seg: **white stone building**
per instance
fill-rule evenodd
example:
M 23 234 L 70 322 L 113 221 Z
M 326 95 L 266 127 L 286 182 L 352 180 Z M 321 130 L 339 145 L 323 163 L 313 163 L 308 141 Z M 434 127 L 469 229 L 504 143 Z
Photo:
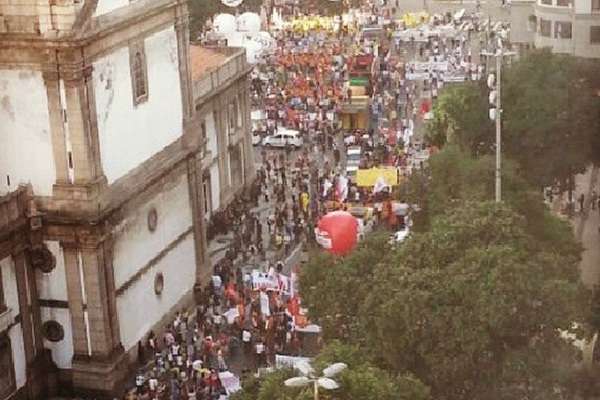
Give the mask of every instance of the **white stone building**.
M 189 47 L 187 4 L 186 0 L 5 0 L 0 2 L 0 400 L 16 398 L 45 398 L 59 387 L 84 392 L 113 393 L 119 388 L 135 356 L 137 343 L 166 323 L 176 311 L 191 304 L 195 286 L 205 283 L 211 268 L 206 250 L 204 214 L 223 207 L 255 177 L 250 138 L 246 75 L 249 69 L 234 50 L 217 64 L 195 67 L 203 71 L 192 80 Z M 205 76 L 214 77 L 205 92 L 198 91 Z
M 534 43 L 536 47 L 550 47 L 556 53 L 562 53 L 587 58 L 600 58 L 600 0 L 537 0 L 534 4 L 534 13 L 536 21 L 536 31 L 534 37 Z

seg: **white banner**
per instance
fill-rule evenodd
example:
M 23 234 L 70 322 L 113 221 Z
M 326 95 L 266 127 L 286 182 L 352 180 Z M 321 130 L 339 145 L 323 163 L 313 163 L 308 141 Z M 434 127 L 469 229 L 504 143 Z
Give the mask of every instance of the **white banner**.
M 296 368 L 296 365 L 301 362 L 310 363 L 312 359 L 307 357 L 302 357 L 288 356 L 276 354 L 275 361 L 275 367 L 279 369 L 280 368 Z
M 260 305 L 261 313 L 265 316 L 270 316 L 269 298 L 267 294 L 263 292 L 259 292 L 260 300 Z

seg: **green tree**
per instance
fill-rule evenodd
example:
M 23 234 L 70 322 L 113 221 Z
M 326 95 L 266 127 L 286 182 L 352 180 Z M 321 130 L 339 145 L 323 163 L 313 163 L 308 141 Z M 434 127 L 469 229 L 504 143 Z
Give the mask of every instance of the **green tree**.
M 554 350 L 561 342 L 557 329 L 569 330 L 572 323 L 583 319 L 579 304 L 585 304 L 585 294 L 578 280 L 577 257 L 573 254 L 562 254 L 551 248 L 540 247 L 536 239 L 528 234 L 524 219 L 507 207 L 491 203 L 467 202 L 436 218 L 430 232 L 416 235 L 407 241 L 384 262 L 386 268 L 377 268 L 375 284 L 376 290 L 372 290 L 360 310 L 368 341 L 390 369 L 397 371 L 410 371 L 431 387 L 435 398 L 463 399 L 477 397 L 480 393 L 501 392 L 523 383 L 502 380 L 511 356 L 516 350 L 531 356 L 543 357 L 550 366 Z M 534 375 L 543 383 L 544 375 Z M 571 361 L 576 361 L 574 352 Z
M 374 272 L 373 266 L 390 250 L 387 241 L 389 234 L 383 233 L 378 235 L 372 235 L 359 244 L 358 250 L 342 259 L 333 257 L 319 250 L 312 254 L 307 264 L 303 266 L 300 275 L 300 283 L 303 305 L 308 307 L 310 317 L 317 317 L 322 327 L 325 339 L 339 338 L 350 342 L 361 337 L 357 319 L 356 310 L 360 307 L 360 303 L 371 289 L 370 281 Z
M 576 58 L 553 54 L 547 50 L 535 50 L 503 69 L 502 82 L 503 127 L 502 131 L 503 157 L 516 161 L 521 175 L 538 188 L 558 183 L 563 189 L 569 188 L 572 175 L 583 171 L 592 161 L 600 162 L 600 157 L 595 153 L 600 147 L 600 99 L 595 92 L 598 79 L 591 64 Z M 474 83 L 445 88 L 433 109 L 434 118 L 428 125 L 427 136 L 431 142 L 439 146 L 449 142 L 458 144 L 462 150 L 475 156 L 494 153 L 495 139 L 493 122 L 488 120 L 488 89 L 483 85 Z
M 433 107 L 433 119 L 427 123 L 426 136 L 431 143 L 439 147 L 443 146 L 448 142 L 459 144 L 465 150 L 475 154 L 488 152 L 493 138 L 493 125 L 488 116 L 487 95 L 483 86 L 478 82 L 469 82 L 459 85 L 450 86 L 442 91 Z
M 559 330 L 569 330 L 574 321 L 582 321 L 587 293 L 579 282 L 577 266 L 580 254 L 569 230 L 565 230 L 556 247 L 547 238 L 539 238 L 528 226 L 527 219 L 507 205 L 464 200 L 433 217 L 429 231 L 415 234 L 399 247 L 390 247 L 384 237 L 362 246 L 348 257 L 314 265 L 302 271 L 301 292 L 314 320 L 328 326 L 332 309 L 348 327 L 346 331 L 331 329 L 325 336 L 338 336 L 370 355 L 368 361 L 391 374 L 411 374 L 431 388 L 433 397 L 442 399 L 509 398 L 511 394 L 529 392 L 549 393 L 547 398 L 558 398 L 557 393 L 572 393 L 574 388 L 568 385 L 570 376 L 566 367 L 578 362 L 576 349 L 559 337 Z
M 339 389 L 332 391 L 320 391 L 320 398 L 324 400 L 330 399 L 341 400 L 429 400 L 429 389 L 413 376 L 409 374 L 395 376 L 373 365 L 368 361 L 368 357 L 356 346 L 343 344 L 338 341 L 333 341 L 326 346 L 313 363 L 318 376 L 327 365 L 336 362 L 344 362 L 348 365 L 347 369 L 334 378 L 341 385 Z M 277 370 L 260 381 L 253 377 L 244 382 L 243 390 L 234 396 L 232 400 L 270 400 L 274 399 L 289 400 L 307 400 L 312 399 L 312 387 L 298 389 L 285 387 L 284 380 L 296 374 L 290 370 Z
M 591 89 L 587 68 L 577 58 L 553 54 L 548 49 L 534 52 L 508 67 L 503 77 L 503 141 L 505 154 L 519 163 L 523 176 L 539 187 L 549 185 L 557 182 L 567 189 L 572 174 L 583 172 L 593 159 L 592 146 L 600 130 L 600 100 Z

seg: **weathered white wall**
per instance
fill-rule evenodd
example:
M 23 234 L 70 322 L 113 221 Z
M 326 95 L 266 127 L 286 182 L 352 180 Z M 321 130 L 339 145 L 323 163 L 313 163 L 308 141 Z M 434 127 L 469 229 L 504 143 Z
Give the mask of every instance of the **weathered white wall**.
M 22 327 L 20 322 L 11 328 L 8 333 L 10 338 L 13 357 L 13 362 L 15 374 L 15 379 L 17 390 L 25 385 L 27 380 L 26 375 L 26 360 Z
M 18 315 L 20 311 L 19 305 L 15 267 L 12 257 L 6 257 L 0 261 L 0 267 L 2 275 L 3 292 L 6 306 L 10 309 L 12 309 L 13 315 Z
M 575 0 L 575 12 L 578 14 L 591 14 L 591 9 L 592 1 L 590 0 Z
M 210 168 L 211 184 L 211 193 L 212 207 L 213 211 L 219 210 L 220 204 L 220 188 L 219 167 L 218 162 L 213 163 Z
M 117 309 L 119 321 L 121 340 L 125 350 L 129 350 L 167 313 L 172 309 L 185 294 L 192 290 L 195 280 L 195 257 L 193 235 L 190 231 L 188 236 L 155 265 L 149 269 L 146 273 L 122 294 L 117 297 Z M 164 289 L 161 295 L 157 296 L 154 292 L 154 279 L 159 270 L 164 275 Z
M 14 317 L 20 313 L 17 288 L 15 269 L 14 263 L 11 256 L 0 260 L 0 273 L 2 277 L 2 282 L 6 306 L 11 310 Z M 20 323 L 11 327 L 8 332 L 11 344 L 16 384 L 17 389 L 24 386 L 26 382 L 26 366 L 22 327 Z
M 148 100 L 136 106 L 133 103 L 128 47 L 124 47 L 106 56 L 95 62 L 93 75 L 95 91 L 100 146 L 103 169 L 110 184 L 178 138 L 182 132 L 182 111 L 176 35 L 173 26 L 146 38 L 144 42 L 148 74 Z
M 192 226 L 192 212 L 189 200 L 189 195 L 187 175 L 183 174 L 167 186 L 164 190 L 142 206 L 136 207 L 134 211 L 126 215 L 124 221 L 119 227 L 115 239 L 113 261 L 115 284 L 118 289 L 141 268 L 151 260 L 160 252 Z M 147 222 L 148 211 L 153 207 L 156 209 L 158 214 L 156 230 L 152 232 L 148 229 Z
M 99 0 L 94 13 L 94 17 L 106 14 L 118 8 L 128 6 L 131 0 Z
M 41 317 L 42 323 L 49 320 L 54 320 L 62 325 L 64 332 L 64 338 L 58 342 L 52 342 L 44 339 L 44 347 L 51 350 L 52 359 L 60 369 L 70 369 L 72 366 L 72 358 L 74 353 L 73 346 L 73 342 L 71 318 L 69 309 L 61 308 L 53 308 L 41 307 Z
M 49 273 L 44 273 L 36 269 L 36 279 L 39 299 L 50 300 L 68 301 L 65 266 L 63 249 L 58 241 L 44 241 L 48 248 L 56 258 L 56 266 L 54 270 Z M 44 347 L 50 349 L 53 360 L 59 368 L 66 369 L 71 368 L 71 362 L 73 354 L 72 329 L 69 309 L 61 308 L 53 308 L 41 307 L 41 317 L 42 323 L 50 320 L 54 320 L 62 325 L 64 332 L 64 338 L 59 342 L 51 342 L 44 339 Z
M 66 301 L 68 300 L 66 279 L 65 271 L 64 256 L 63 250 L 58 241 L 45 241 L 45 243 L 56 259 L 56 267 L 49 273 L 44 273 L 37 269 L 35 273 L 39 298 L 47 300 L 57 300 Z
M 56 179 L 49 122 L 47 95 L 41 72 L 24 70 L 0 70 L 0 195 L 13 190 L 21 183 L 32 183 L 36 195 L 52 195 L 52 186 Z M 7 175 L 10 176 L 11 186 L 7 185 Z

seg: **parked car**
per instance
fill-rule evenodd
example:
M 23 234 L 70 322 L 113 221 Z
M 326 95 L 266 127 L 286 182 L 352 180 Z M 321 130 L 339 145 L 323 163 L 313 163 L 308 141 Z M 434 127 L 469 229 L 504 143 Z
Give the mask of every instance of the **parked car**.
M 266 147 L 293 147 L 299 149 L 303 144 L 303 140 L 298 131 L 286 129 L 279 129 L 275 134 L 265 137 L 262 142 L 262 145 Z

